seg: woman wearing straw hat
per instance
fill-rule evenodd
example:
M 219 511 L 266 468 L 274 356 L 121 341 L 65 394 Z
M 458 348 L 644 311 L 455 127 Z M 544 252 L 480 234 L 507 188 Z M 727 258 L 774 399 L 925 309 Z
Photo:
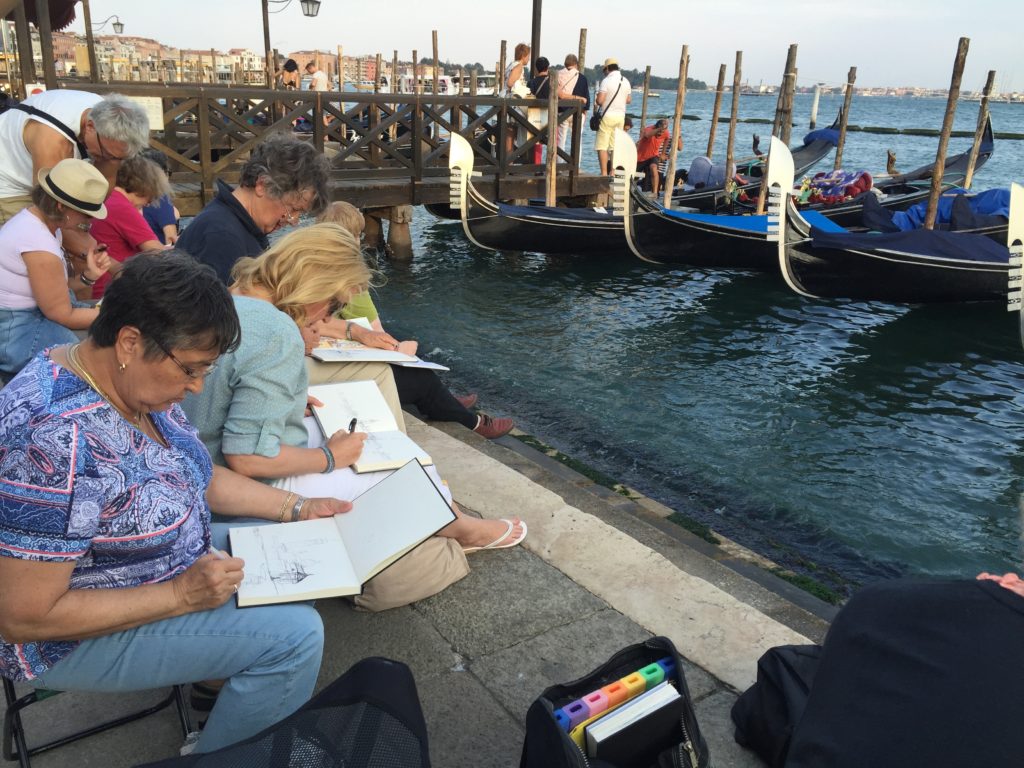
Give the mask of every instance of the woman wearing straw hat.
M 68 290 L 91 286 L 107 269 L 109 258 L 102 249 L 93 247 L 85 254 L 71 254 L 82 259 L 82 269 L 69 281 L 70 270 L 62 246 L 61 227 L 72 227 L 87 233 L 93 220 L 106 217 L 104 202 L 108 192 L 108 182 L 96 168 L 81 159 L 64 159 L 51 168 L 40 169 L 31 196 L 32 204 L 10 219 L 0 230 L 0 374 L 9 377 L 16 373 L 36 354 L 44 348 L 78 340 L 73 331 L 87 329 L 97 315 L 97 309 L 74 303 Z

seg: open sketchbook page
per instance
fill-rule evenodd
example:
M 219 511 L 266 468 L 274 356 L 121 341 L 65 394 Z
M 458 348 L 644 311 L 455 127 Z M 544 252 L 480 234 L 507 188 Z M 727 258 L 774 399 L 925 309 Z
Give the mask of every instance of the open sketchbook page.
M 422 467 L 415 461 L 411 461 L 354 500 L 352 510 L 334 518 L 346 546 L 355 574 L 364 582 L 409 550 L 455 520 L 455 515 Z
M 244 578 L 238 593 L 238 607 L 357 594 L 361 591 L 361 583 L 346 555 L 339 531 L 333 517 L 296 523 L 276 524 L 230 528 L 231 553 L 245 561 Z
M 419 358 L 399 352 L 365 347 L 360 344 L 353 348 L 339 348 L 335 346 L 314 348 L 311 355 L 315 358 L 324 362 L 374 362 L 405 363 L 416 362 Z
M 383 432 L 369 432 L 358 460 L 351 465 L 357 473 L 363 473 L 397 469 L 414 459 L 425 465 L 433 464 L 432 460 L 426 452 L 404 433 L 395 430 Z
M 356 430 L 361 432 L 398 431 L 398 425 L 375 381 L 357 381 L 310 386 L 308 392 L 323 403 L 323 407 L 314 407 L 313 412 L 325 436 L 329 437 L 340 429 L 347 430 L 352 418 L 357 418 Z

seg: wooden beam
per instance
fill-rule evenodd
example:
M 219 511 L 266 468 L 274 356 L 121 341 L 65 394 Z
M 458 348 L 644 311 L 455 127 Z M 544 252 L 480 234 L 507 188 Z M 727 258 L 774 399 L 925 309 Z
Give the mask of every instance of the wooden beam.
M 970 189 L 972 183 L 981 141 L 983 136 L 989 113 L 988 104 L 996 74 L 995 70 L 989 70 L 979 107 L 978 119 L 974 138 L 968 161 L 964 184 L 965 188 Z
M 970 41 L 968 37 L 960 37 L 948 94 L 946 110 L 939 140 L 927 209 L 923 229 L 933 229 L 937 215 L 938 202 L 942 190 L 947 148 L 958 101 L 961 83 Z
M 709 136 L 706 155 L 709 160 L 712 158 L 716 133 L 716 130 L 723 93 L 727 67 L 723 62 L 720 66 L 711 120 Z

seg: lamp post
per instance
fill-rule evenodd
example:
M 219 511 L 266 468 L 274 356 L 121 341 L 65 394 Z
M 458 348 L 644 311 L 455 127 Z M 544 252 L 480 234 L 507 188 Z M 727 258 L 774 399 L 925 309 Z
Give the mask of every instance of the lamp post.
M 91 21 L 91 12 L 89 0 L 82 0 L 84 23 L 87 40 L 87 49 L 90 71 L 90 81 L 98 84 L 100 75 L 95 50 L 95 43 L 93 34 L 94 26 Z M 116 14 L 95 25 L 97 31 L 101 31 L 111 19 L 115 20 L 112 25 L 115 34 L 121 34 L 124 29 L 124 25 Z
M 267 84 L 268 89 L 275 87 L 274 73 L 276 63 L 273 59 L 270 40 L 269 17 L 269 0 L 261 0 L 262 10 Z M 321 4 L 321 0 L 299 0 L 304 15 L 308 17 L 317 17 Z M 290 0 L 273 0 L 273 2 L 290 2 Z

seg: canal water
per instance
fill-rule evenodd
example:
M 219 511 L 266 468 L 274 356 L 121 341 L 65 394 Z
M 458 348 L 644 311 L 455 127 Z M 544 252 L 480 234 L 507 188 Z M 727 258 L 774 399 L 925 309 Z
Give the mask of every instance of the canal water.
M 777 275 L 666 268 L 642 263 L 627 253 L 611 258 L 484 251 L 468 243 L 458 224 L 442 222 L 417 208 L 413 229 L 416 258 L 408 265 L 381 260 L 386 283 L 376 292 L 386 326 L 397 335 L 419 339 L 424 356 L 452 367 L 446 379 L 456 392 L 478 391 L 484 410 L 512 417 L 528 433 L 789 566 L 814 576 L 835 572 L 854 584 L 902 573 L 969 576 L 983 570 L 1019 569 L 1022 557 L 1020 497 L 1024 470 L 1024 362 L 1015 318 L 1000 305 L 897 306 L 882 303 L 808 300 L 789 292 Z M 934 160 L 937 138 L 849 133 L 844 167 L 883 171 L 887 147 L 895 149 L 901 171 Z M 862 125 L 939 128 L 944 100 L 856 98 L 850 122 Z M 977 190 L 1024 180 L 1024 141 L 997 141 L 995 157 L 975 176 Z M 712 96 L 690 93 L 685 111 L 704 119 L 684 122 L 683 168 L 706 148 Z M 1024 105 L 993 104 L 995 130 L 1024 133 Z M 743 97 L 741 117 L 771 116 L 774 98 Z M 978 105 L 961 102 L 955 128 L 973 131 Z M 741 125 L 737 151 L 748 152 L 753 133 L 770 134 L 770 125 Z M 811 98 L 797 97 L 795 138 L 806 132 Z M 821 99 L 819 126 L 830 123 L 841 102 L 837 96 Z M 671 114 L 675 94 L 666 93 L 649 105 L 649 114 Z M 591 131 L 586 131 L 585 167 L 596 170 Z M 727 126 L 721 124 L 715 152 L 723 155 Z M 969 147 L 969 139 L 952 139 L 951 152 Z M 631 108 L 639 115 L 639 94 Z

